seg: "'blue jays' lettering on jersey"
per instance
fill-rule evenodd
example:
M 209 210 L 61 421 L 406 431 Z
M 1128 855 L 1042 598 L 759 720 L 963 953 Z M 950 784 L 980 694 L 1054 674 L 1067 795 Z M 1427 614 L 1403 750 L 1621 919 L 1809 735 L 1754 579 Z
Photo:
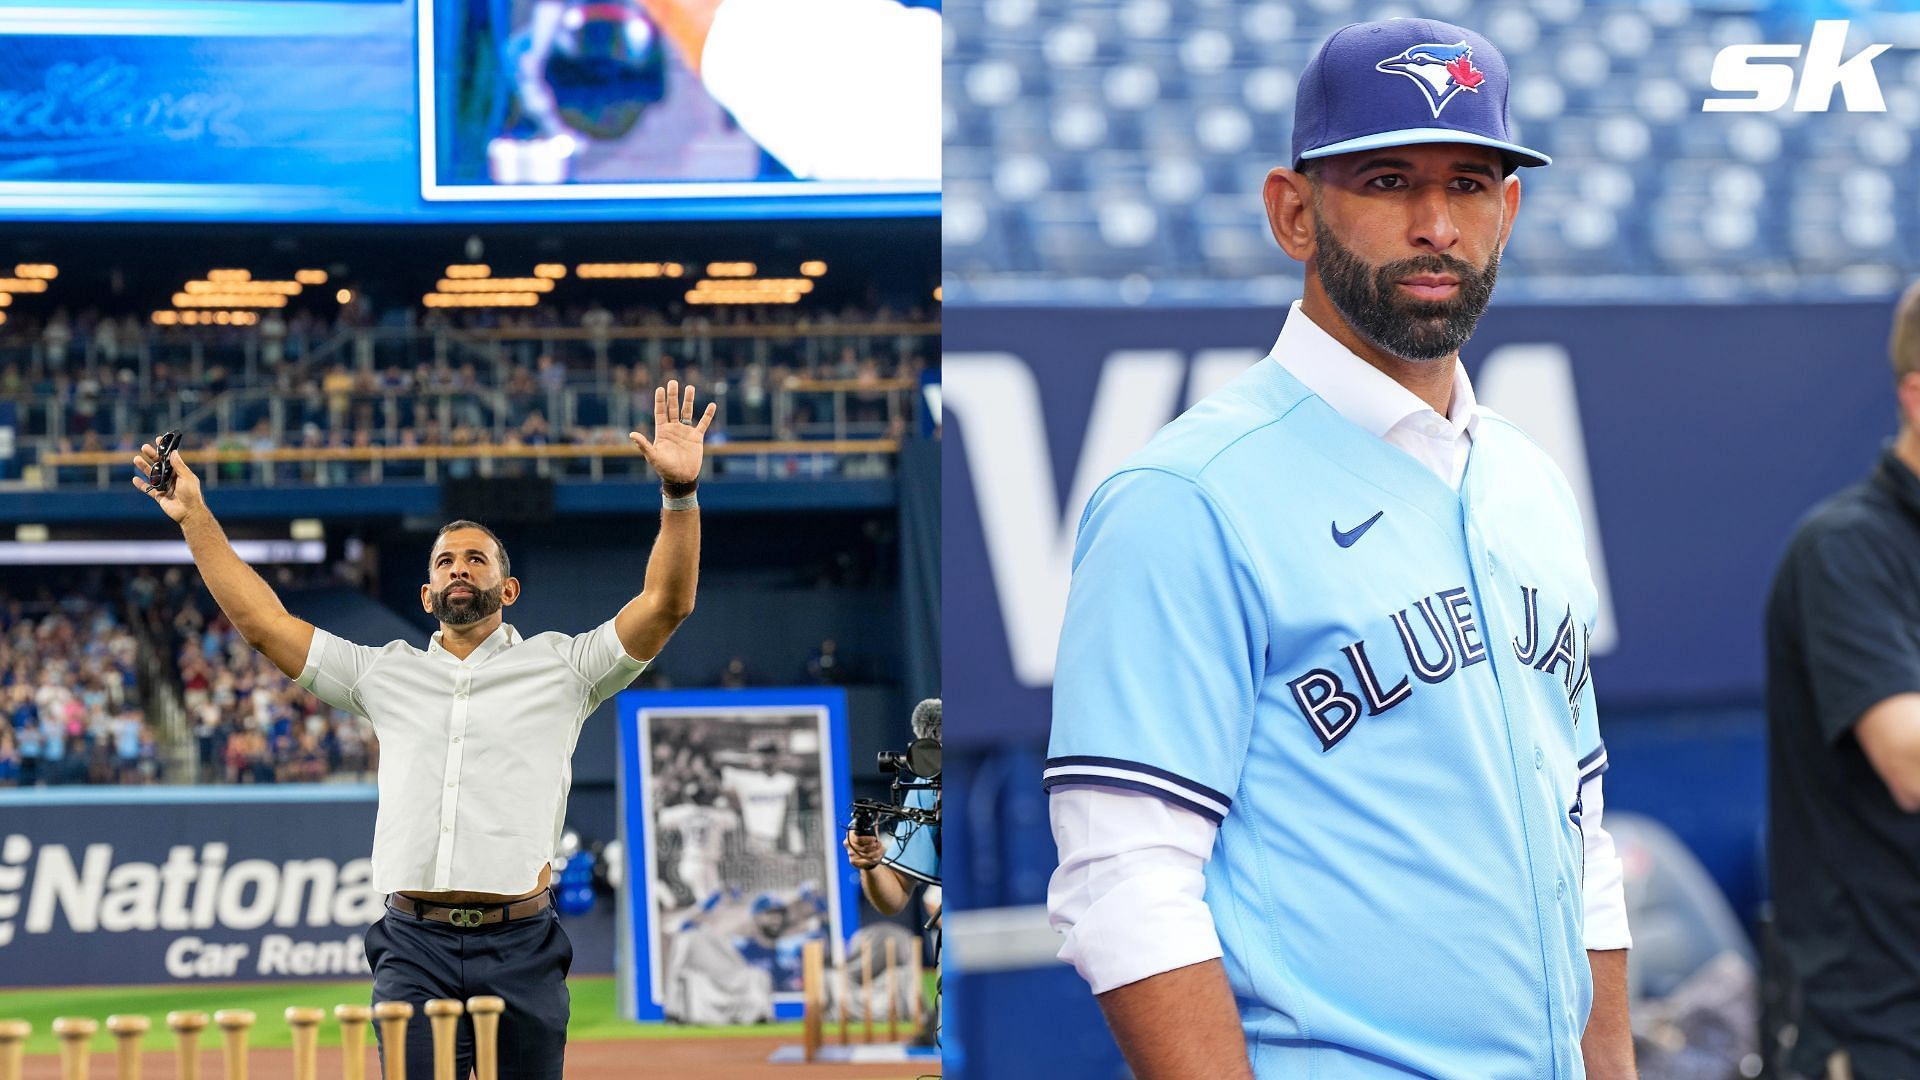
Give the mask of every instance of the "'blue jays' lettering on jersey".
M 1362 715 L 1377 716 L 1414 697 L 1413 678 L 1427 684 L 1440 684 L 1458 672 L 1488 659 L 1486 647 L 1479 637 L 1469 589 L 1458 585 L 1390 614 L 1406 673 L 1386 690 L 1362 639 L 1340 648 L 1352 677 L 1327 667 L 1316 667 L 1286 683 L 1303 714 L 1327 750 L 1339 742 Z M 1579 723 L 1579 698 L 1588 680 L 1590 626 L 1576 621 L 1569 605 L 1549 643 L 1539 640 L 1538 588 L 1522 586 L 1520 590 L 1527 621 L 1523 636 L 1514 638 L 1513 645 L 1518 662 L 1550 676 L 1561 675 L 1574 725 Z M 1415 611 L 1424 630 L 1416 631 L 1410 611 Z
M 1483 409 L 1459 492 L 1400 450 L 1352 425 L 1270 358 L 1175 421 L 1095 493 L 1082 520 L 1056 675 L 1047 785 L 1092 784 L 1149 792 L 1220 824 L 1206 885 L 1257 1076 L 1339 1078 L 1405 1075 L 1576 1078 L 1592 986 L 1584 946 L 1579 784 L 1607 764 L 1593 712 L 1587 643 L 1597 611 L 1576 505 L 1552 462 L 1516 428 Z

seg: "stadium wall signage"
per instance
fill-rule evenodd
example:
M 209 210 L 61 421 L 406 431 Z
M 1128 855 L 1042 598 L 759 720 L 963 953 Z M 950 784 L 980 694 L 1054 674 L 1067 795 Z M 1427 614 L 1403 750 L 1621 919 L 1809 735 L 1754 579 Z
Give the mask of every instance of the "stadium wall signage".
M 381 915 L 383 898 L 371 885 L 370 848 L 375 805 L 370 788 L 33 789 L 8 793 L 0 806 L 0 985 L 125 984 L 358 977 L 368 973 L 363 948 L 363 930 Z

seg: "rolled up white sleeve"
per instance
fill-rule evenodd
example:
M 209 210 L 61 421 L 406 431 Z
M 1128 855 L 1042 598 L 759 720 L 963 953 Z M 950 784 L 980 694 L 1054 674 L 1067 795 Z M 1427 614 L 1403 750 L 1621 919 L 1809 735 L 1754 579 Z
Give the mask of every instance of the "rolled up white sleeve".
M 1095 994 L 1222 955 L 1220 941 L 1204 895 L 1204 871 L 1218 828 L 1203 816 L 1146 793 L 1090 786 L 1059 786 L 1050 791 L 1049 811 L 1060 862 L 1048 885 L 1050 926 L 1066 935 L 1059 957 L 1073 966 Z
M 1584 890 L 1585 916 L 1584 947 L 1591 951 L 1627 950 L 1631 945 L 1624 891 L 1624 869 L 1612 838 L 1603 827 L 1602 777 L 1596 774 L 1582 784 L 1580 798 L 1581 818 L 1585 855 Z
M 307 662 L 294 682 L 328 704 L 356 716 L 371 719 L 359 692 L 359 684 L 381 655 L 382 650 L 349 642 L 316 626 L 313 631 Z
M 609 619 L 590 631 L 567 640 L 564 649 L 569 664 L 588 686 L 587 707 L 589 711 L 630 684 L 653 659 L 637 659 L 628 654 L 618 635 L 615 619 Z
M 725 0 L 716 12 L 700 57 L 701 78 L 709 93 L 733 115 L 740 127 L 798 177 L 819 180 L 937 180 L 941 174 L 941 17 L 938 13 L 885 0 Z

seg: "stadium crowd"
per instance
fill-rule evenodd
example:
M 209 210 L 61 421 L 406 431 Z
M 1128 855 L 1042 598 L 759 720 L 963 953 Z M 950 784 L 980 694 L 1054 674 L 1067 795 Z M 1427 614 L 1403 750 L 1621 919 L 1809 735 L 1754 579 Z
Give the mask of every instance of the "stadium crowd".
M 0 689 L 9 722 L 0 725 L 0 786 L 173 781 L 256 783 L 370 780 L 378 761 L 377 742 L 366 722 L 325 705 L 281 674 L 231 626 L 191 571 L 173 566 L 160 573 L 143 567 L 126 580 L 100 575 L 88 587 L 40 588 L 29 600 L 0 591 Z M 146 710 L 162 686 L 177 688 L 191 747 L 192 776 L 181 777 L 167 771 L 176 757 L 165 752 Z M 301 584 L 299 573 L 288 568 L 275 573 L 281 586 Z M 142 679 L 140 657 L 144 644 L 156 662 Z M 121 606 L 101 598 L 125 598 Z
M 242 783 L 315 782 L 331 778 L 369 780 L 377 766 L 377 742 L 367 722 L 330 707 L 298 687 L 252 647 L 219 610 L 195 571 L 171 568 L 158 579 L 143 569 L 128 586 L 136 607 L 143 611 L 168 684 L 179 689 L 186 728 L 191 732 L 196 782 Z M 281 567 L 270 570 L 277 589 L 286 590 L 332 581 L 337 569 Z
M 59 595 L 43 587 L 28 597 L 0 588 L 0 690 L 7 720 L 0 722 L 0 786 L 75 783 L 143 783 L 157 779 L 159 772 L 154 740 L 141 704 L 136 675 L 139 646 L 133 631 L 111 610 L 74 591 Z
M 36 585 L 0 584 L 0 787 L 163 782 L 276 783 L 371 780 L 378 766 L 378 741 L 367 722 L 326 705 L 296 685 L 249 645 L 219 610 L 194 570 L 173 565 L 162 570 L 141 567 L 125 575 L 97 568 Z M 721 791 L 720 772 L 698 741 L 663 740 L 656 748 L 659 775 L 672 779 L 671 790 Z M 825 685 L 860 681 L 866 665 L 828 638 L 794 666 L 792 681 Z M 276 567 L 263 570 L 282 591 L 328 584 L 355 584 L 356 567 L 344 563 L 329 567 Z M 176 692 L 187 750 L 171 754 L 148 710 L 163 708 L 154 695 Z M 735 655 L 700 684 L 734 688 L 762 684 Z M 674 684 L 656 667 L 635 683 L 636 688 L 667 689 Z

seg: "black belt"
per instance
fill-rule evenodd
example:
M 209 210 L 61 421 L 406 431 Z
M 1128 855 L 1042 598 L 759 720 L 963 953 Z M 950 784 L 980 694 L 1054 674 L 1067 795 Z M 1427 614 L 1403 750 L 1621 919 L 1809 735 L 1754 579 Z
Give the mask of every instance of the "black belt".
M 467 928 L 528 918 L 547 910 L 553 903 L 553 892 L 549 888 L 534 896 L 507 903 L 452 905 L 422 901 L 396 893 L 387 895 L 387 908 L 401 913 L 462 928 Z

